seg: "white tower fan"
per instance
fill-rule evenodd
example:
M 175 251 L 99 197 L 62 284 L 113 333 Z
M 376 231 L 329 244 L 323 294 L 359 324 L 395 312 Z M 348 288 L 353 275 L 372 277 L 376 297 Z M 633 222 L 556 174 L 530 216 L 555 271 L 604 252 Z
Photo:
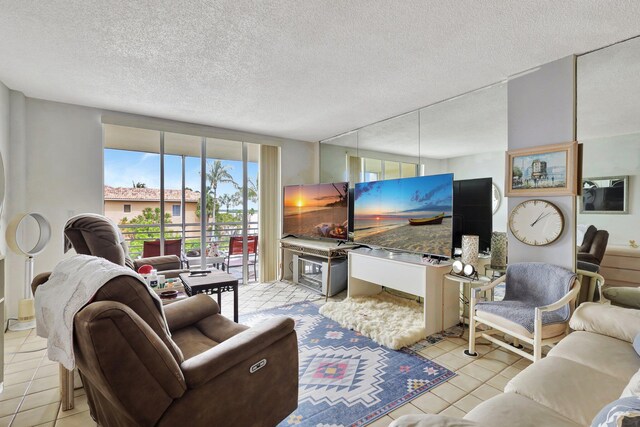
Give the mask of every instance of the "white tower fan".
M 31 290 L 31 285 L 34 275 L 34 257 L 43 251 L 51 238 L 51 228 L 50 224 L 44 216 L 38 213 L 27 213 L 25 214 L 18 214 L 9 224 L 6 233 L 7 244 L 11 250 L 20 255 L 25 255 L 25 280 L 22 299 L 19 300 L 18 311 L 18 321 L 8 328 L 13 331 L 30 329 L 35 327 L 35 315 L 34 302 Z M 19 236 L 18 233 L 32 232 L 34 231 L 23 229 L 28 226 L 29 219 L 33 219 L 37 225 L 38 238 L 35 244 L 32 248 L 25 248 L 24 236 Z

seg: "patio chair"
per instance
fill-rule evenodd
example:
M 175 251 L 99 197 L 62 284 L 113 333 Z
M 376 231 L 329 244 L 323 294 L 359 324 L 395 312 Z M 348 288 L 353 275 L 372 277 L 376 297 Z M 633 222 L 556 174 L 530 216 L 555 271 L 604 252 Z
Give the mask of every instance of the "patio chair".
M 469 348 L 464 352 L 468 355 L 476 356 L 475 348 L 477 335 L 493 343 L 535 362 L 541 359 L 543 346 L 552 346 L 566 335 L 571 314 L 574 308 L 574 303 L 580 291 L 580 283 L 573 272 L 558 266 L 542 263 L 515 263 L 508 266 L 506 274 L 488 285 L 473 289 L 470 304 L 469 339 Z M 505 296 L 503 301 L 478 302 L 478 294 L 505 282 Z M 514 339 L 513 345 L 494 336 L 500 334 L 506 334 Z M 530 344 L 533 348 L 533 354 L 523 350 L 520 345 L 520 341 Z M 490 329 L 476 333 L 477 324 L 487 325 Z
M 230 236 L 228 253 L 226 255 L 223 264 L 223 270 L 229 271 L 230 268 L 242 267 L 243 263 L 243 240 L 242 236 Z M 254 278 L 257 278 L 257 268 L 256 268 L 258 256 L 257 250 L 258 250 L 258 235 L 247 236 L 248 255 L 247 266 L 253 265 L 254 273 Z
M 170 239 L 164 241 L 164 255 L 174 255 L 180 258 L 181 264 L 183 268 L 189 268 L 189 263 L 185 255 L 182 251 L 182 241 L 179 239 Z M 160 256 L 160 239 L 143 242 L 143 250 L 142 257 L 147 258 Z

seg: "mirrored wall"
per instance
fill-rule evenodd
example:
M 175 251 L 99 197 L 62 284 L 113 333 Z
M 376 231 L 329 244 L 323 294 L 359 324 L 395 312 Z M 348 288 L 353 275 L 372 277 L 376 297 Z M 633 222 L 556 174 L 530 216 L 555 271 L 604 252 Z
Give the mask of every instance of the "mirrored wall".
M 322 141 L 320 145 L 320 182 L 349 181 L 352 187 L 355 183 L 449 173 L 454 174 L 454 188 L 456 182 L 484 178 L 494 183 L 489 197 L 492 208 L 489 217 L 493 231 L 507 231 L 507 206 L 503 199 L 505 152 L 507 148 L 507 98 L 506 81 L 473 92 L 383 121 Z M 488 249 L 488 242 L 484 242 L 480 249 Z
M 582 167 L 583 193 L 578 202 L 577 218 L 578 230 L 578 246 L 582 239 L 580 231 L 592 225 L 609 233 L 608 246 L 630 246 L 629 240 L 640 241 L 640 181 L 638 177 L 640 170 L 640 78 L 640 38 L 636 38 L 580 56 L 577 61 L 577 138 L 583 145 Z

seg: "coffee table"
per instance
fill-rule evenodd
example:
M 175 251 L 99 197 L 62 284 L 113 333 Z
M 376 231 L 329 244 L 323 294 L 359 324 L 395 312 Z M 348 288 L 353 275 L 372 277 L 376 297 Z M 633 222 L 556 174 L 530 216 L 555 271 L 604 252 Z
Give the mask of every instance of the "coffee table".
M 222 271 L 214 270 L 205 275 L 191 276 L 190 273 L 181 273 L 179 276 L 183 283 L 185 291 L 189 297 L 200 293 L 209 294 L 217 294 L 218 305 L 221 307 L 221 296 L 222 292 L 231 291 L 234 293 L 234 321 L 238 323 L 238 279 L 232 275 Z

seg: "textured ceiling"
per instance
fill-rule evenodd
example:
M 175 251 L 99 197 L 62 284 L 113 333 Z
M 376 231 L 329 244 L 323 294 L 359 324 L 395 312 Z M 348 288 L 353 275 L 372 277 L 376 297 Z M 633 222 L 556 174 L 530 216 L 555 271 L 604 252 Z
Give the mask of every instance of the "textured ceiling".
M 0 79 L 10 88 L 24 92 L 27 96 L 305 140 L 319 140 L 390 117 L 499 81 L 510 75 L 571 54 L 584 52 L 640 33 L 640 2 L 633 0 L 537 0 L 508 2 L 503 0 L 335 1 L 255 1 L 235 0 L 210 2 L 185 0 L 139 1 L 54 0 L 48 1 L 0 0 Z
M 577 129 L 578 139 L 582 141 L 591 139 L 636 133 L 640 132 L 640 37 L 579 57 L 577 64 Z

